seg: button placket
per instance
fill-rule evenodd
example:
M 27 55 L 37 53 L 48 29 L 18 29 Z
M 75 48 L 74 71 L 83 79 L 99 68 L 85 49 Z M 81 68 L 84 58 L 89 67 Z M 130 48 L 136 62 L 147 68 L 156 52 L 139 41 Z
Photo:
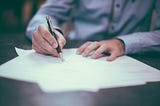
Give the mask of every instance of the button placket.
M 121 13 L 122 1 L 123 0 L 115 0 L 114 8 L 114 12 L 113 19 L 114 20 L 116 21 L 117 19 L 117 17 L 118 19 Z

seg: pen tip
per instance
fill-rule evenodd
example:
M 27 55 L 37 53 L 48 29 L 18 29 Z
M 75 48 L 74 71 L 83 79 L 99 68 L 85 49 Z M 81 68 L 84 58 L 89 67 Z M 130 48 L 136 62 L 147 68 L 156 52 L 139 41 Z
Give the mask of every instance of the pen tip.
M 61 53 L 59 53 L 59 56 L 62 61 L 64 61 L 63 54 Z

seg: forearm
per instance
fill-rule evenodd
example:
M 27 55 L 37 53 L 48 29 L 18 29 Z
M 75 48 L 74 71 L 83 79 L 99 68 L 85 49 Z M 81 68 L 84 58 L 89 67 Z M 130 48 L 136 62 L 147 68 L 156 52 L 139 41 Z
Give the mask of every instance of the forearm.
M 33 32 L 37 30 L 39 25 L 42 24 L 47 26 L 47 23 L 45 17 L 49 14 L 39 14 L 35 15 L 29 23 L 27 27 L 26 34 L 29 39 L 32 39 L 32 36 Z M 54 20 L 56 19 L 51 18 L 55 28 L 58 29 L 59 29 L 56 21 Z
M 51 19 L 53 23 L 55 28 L 58 29 L 59 29 L 58 26 L 58 24 L 63 22 L 69 19 L 70 17 L 69 12 L 70 14 L 69 10 L 70 12 L 72 7 L 71 5 L 73 5 L 73 0 L 62 1 L 52 0 L 47 0 L 45 4 L 41 7 L 34 17 L 32 18 L 28 25 L 26 33 L 27 37 L 30 37 L 28 38 L 32 39 L 32 34 L 36 29 L 37 31 L 38 26 L 41 24 L 43 24 L 47 26 L 47 23 L 45 18 L 46 16 L 50 16 L 50 20 Z
M 160 30 L 156 30 L 158 31 L 148 32 L 144 32 L 134 33 L 129 35 L 125 35 L 118 37 L 118 38 L 123 40 L 125 44 L 125 54 L 130 54 L 140 52 L 149 51 L 153 50 L 160 51 Z

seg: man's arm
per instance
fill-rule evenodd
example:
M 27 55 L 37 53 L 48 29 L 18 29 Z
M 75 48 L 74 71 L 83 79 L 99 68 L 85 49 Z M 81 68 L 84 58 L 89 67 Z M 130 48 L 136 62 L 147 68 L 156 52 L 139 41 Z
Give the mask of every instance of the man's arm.
M 148 32 L 141 32 L 135 33 L 128 35 L 124 35 L 117 38 L 119 38 L 123 40 L 125 44 L 125 54 L 135 53 L 139 52 L 148 51 L 154 50 L 155 51 L 159 51 L 160 53 L 160 1 L 158 0 L 157 1 L 155 8 L 157 14 L 156 17 L 156 23 L 154 27 L 154 31 Z
M 160 52 L 160 1 L 158 0 L 157 1 L 156 6 L 157 18 L 155 28 L 155 30 L 151 32 L 139 32 L 131 34 L 119 36 L 117 40 L 117 38 L 115 39 L 107 40 L 96 42 L 87 42 L 80 47 L 77 51 L 77 55 L 78 54 L 82 55 L 86 57 L 88 56 L 91 56 L 91 58 L 99 58 L 103 56 L 103 53 L 107 52 L 111 55 L 107 57 L 108 62 L 109 61 L 112 61 L 116 59 L 116 58 L 125 54 L 140 52 L 147 51 L 151 50 L 158 51 Z M 95 51 L 94 52 L 94 53 L 91 52 Z
M 58 46 L 62 49 L 64 46 L 66 42 L 66 41 L 61 32 L 59 28 L 57 27 L 59 23 L 61 23 L 69 19 L 70 13 L 72 7 L 71 5 L 73 4 L 73 0 L 47 0 L 46 2 L 40 9 L 30 22 L 28 26 L 26 35 L 32 40 L 32 48 L 37 52 L 43 54 L 48 54 L 54 56 L 59 57 L 59 55 L 56 50 Z M 54 32 L 56 36 L 57 37 L 51 36 L 53 35 L 49 32 L 47 23 L 46 18 L 46 16 L 49 16 L 51 20 L 52 21 L 54 26 L 56 30 Z M 58 30 L 60 31 L 57 31 Z
M 58 24 L 70 19 L 70 12 L 72 11 L 73 3 L 74 5 L 74 0 L 47 0 L 45 4 L 43 5 L 42 6 L 39 10 L 31 20 L 28 25 L 27 29 L 26 34 L 28 38 L 32 39 L 33 32 L 37 30 L 39 25 L 42 24 L 46 25 L 47 27 L 47 24 L 45 18 L 47 15 L 50 16 L 51 19 L 53 23 L 55 28 L 60 31 L 59 27 L 58 29 Z

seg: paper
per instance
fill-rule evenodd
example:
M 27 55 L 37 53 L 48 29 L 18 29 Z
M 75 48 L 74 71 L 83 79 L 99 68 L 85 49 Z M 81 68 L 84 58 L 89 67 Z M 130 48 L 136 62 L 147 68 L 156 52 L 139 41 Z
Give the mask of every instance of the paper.
M 33 50 L 26 50 L 16 49 L 17 52 L 19 56 L 16 58 L 0 66 L 0 76 L 9 78 L 37 83 L 43 91 L 48 92 L 58 92 L 74 90 L 79 90 L 96 91 L 103 88 L 107 88 L 127 86 L 144 84 L 147 82 L 156 81 L 160 81 L 160 71 L 136 60 L 127 56 L 124 56 L 120 57 L 114 61 L 110 62 L 106 61 L 106 57 L 105 57 L 98 59 L 94 59 L 83 57 L 80 55 L 76 55 L 76 49 L 64 49 L 63 52 L 65 61 L 63 62 L 58 58 L 54 58 L 56 57 L 42 55 L 37 53 Z

